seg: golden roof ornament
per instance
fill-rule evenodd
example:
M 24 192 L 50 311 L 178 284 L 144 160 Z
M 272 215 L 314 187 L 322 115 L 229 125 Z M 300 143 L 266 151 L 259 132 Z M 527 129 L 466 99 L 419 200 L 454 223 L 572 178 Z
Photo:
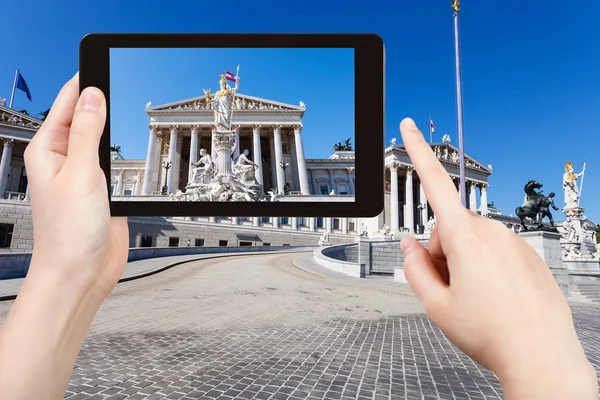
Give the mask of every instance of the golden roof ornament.
M 452 0 L 452 7 L 457 13 L 460 9 L 460 0 Z

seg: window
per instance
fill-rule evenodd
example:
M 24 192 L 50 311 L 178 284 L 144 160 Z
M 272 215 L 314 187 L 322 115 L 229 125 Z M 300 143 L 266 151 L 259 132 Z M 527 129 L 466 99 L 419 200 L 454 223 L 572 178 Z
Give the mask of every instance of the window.
M 338 191 L 340 195 L 348 195 L 346 185 L 338 185 Z
M 178 247 L 179 245 L 179 237 L 170 237 L 169 240 L 169 247 Z
M 316 227 L 319 228 L 323 228 L 323 218 L 321 217 L 317 217 L 316 220 Z
M 287 217 L 280 217 L 280 222 L 279 220 L 280 225 L 288 225 L 289 223 L 289 218 Z
M 306 218 L 304 217 L 298 217 L 298 223 L 297 221 L 298 226 L 306 226 Z
M 333 225 L 332 229 L 340 229 L 340 219 L 336 218 L 334 218 L 333 221 Z
M 264 223 L 268 223 L 270 222 L 270 218 L 268 217 L 261 217 L 260 220 L 260 222 Z
M 228 241 L 226 240 L 219 240 L 219 246 L 226 246 L 228 245 Z
M 204 246 L 204 240 L 205 239 L 197 238 L 195 240 L 195 246 L 197 247 Z
M 0 224 L 0 248 L 10 248 L 11 246 L 14 227 L 14 224 Z
M 142 235 L 141 242 L 141 247 L 152 247 L 152 236 L 148 235 Z
M 355 231 L 355 223 L 353 222 L 349 222 L 348 225 L 348 230 L 351 231 Z
M 323 195 L 327 195 L 329 194 L 328 187 L 327 185 L 321 185 L 319 186 L 320 190 L 320 194 Z
M 263 246 L 270 246 L 270 243 L 263 243 Z
M 124 192 L 124 195 L 127 196 L 131 196 L 133 193 L 133 185 L 126 185 Z
M 290 244 L 285 244 L 284 242 L 283 246 L 290 246 Z
M 25 167 L 23 167 L 21 172 L 21 176 L 20 178 L 18 192 L 22 193 L 26 193 L 26 192 L 28 181 L 27 175 Z
M 112 196 L 114 193 L 115 186 L 113 185 L 111 185 L 110 188 L 110 195 Z
M 253 244 L 252 242 L 248 241 L 240 241 L 239 244 L 239 246 L 252 246 Z
M 248 221 L 251 219 L 248 217 L 239 217 L 239 221 Z

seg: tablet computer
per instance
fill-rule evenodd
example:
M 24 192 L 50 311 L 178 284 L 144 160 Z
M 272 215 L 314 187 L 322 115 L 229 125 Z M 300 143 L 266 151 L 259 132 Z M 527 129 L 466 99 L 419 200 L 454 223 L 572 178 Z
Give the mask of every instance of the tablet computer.
M 105 173 L 112 216 L 314 216 L 367 217 L 378 215 L 383 209 L 384 174 L 384 46 L 380 37 L 372 34 L 117 34 L 97 33 L 85 36 L 80 43 L 80 91 L 91 85 L 104 91 L 107 103 L 107 119 L 99 150 L 101 166 Z

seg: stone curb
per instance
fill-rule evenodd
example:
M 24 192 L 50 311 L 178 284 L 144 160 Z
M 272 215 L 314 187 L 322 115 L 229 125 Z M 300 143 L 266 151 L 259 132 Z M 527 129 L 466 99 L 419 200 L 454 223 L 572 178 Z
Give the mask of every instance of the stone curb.
M 297 251 L 292 250 L 288 251 L 275 251 L 267 252 L 265 251 L 257 252 L 222 253 L 218 254 L 202 254 L 197 257 L 189 259 L 172 262 L 162 266 L 120 279 L 117 284 L 147 277 L 164 271 L 181 264 L 202 260 L 229 257 L 237 257 L 250 255 L 271 254 L 290 254 L 311 252 L 312 250 Z M 0 302 L 14 300 L 17 298 L 18 293 L 16 294 L 4 295 L 0 296 Z

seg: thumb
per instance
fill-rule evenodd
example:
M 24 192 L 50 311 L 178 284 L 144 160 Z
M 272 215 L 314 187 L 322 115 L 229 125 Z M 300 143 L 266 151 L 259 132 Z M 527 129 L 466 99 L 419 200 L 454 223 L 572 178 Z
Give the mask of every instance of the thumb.
M 87 87 L 82 93 L 77 103 L 71 125 L 68 142 L 68 148 L 66 165 L 70 165 L 73 169 L 82 172 L 87 177 L 86 173 L 92 169 L 99 167 L 99 146 L 106 120 L 106 102 L 103 94 L 99 89 L 92 87 Z
M 404 256 L 404 272 L 407 280 L 415 293 L 423 305 L 427 314 L 433 319 L 432 314 L 436 314 L 448 304 L 449 296 L 449 288 L 437 271 L 432 258 L 428 251 L 414 238 L 410 236 L 405 236 L 401 242 L 401 250 Z

